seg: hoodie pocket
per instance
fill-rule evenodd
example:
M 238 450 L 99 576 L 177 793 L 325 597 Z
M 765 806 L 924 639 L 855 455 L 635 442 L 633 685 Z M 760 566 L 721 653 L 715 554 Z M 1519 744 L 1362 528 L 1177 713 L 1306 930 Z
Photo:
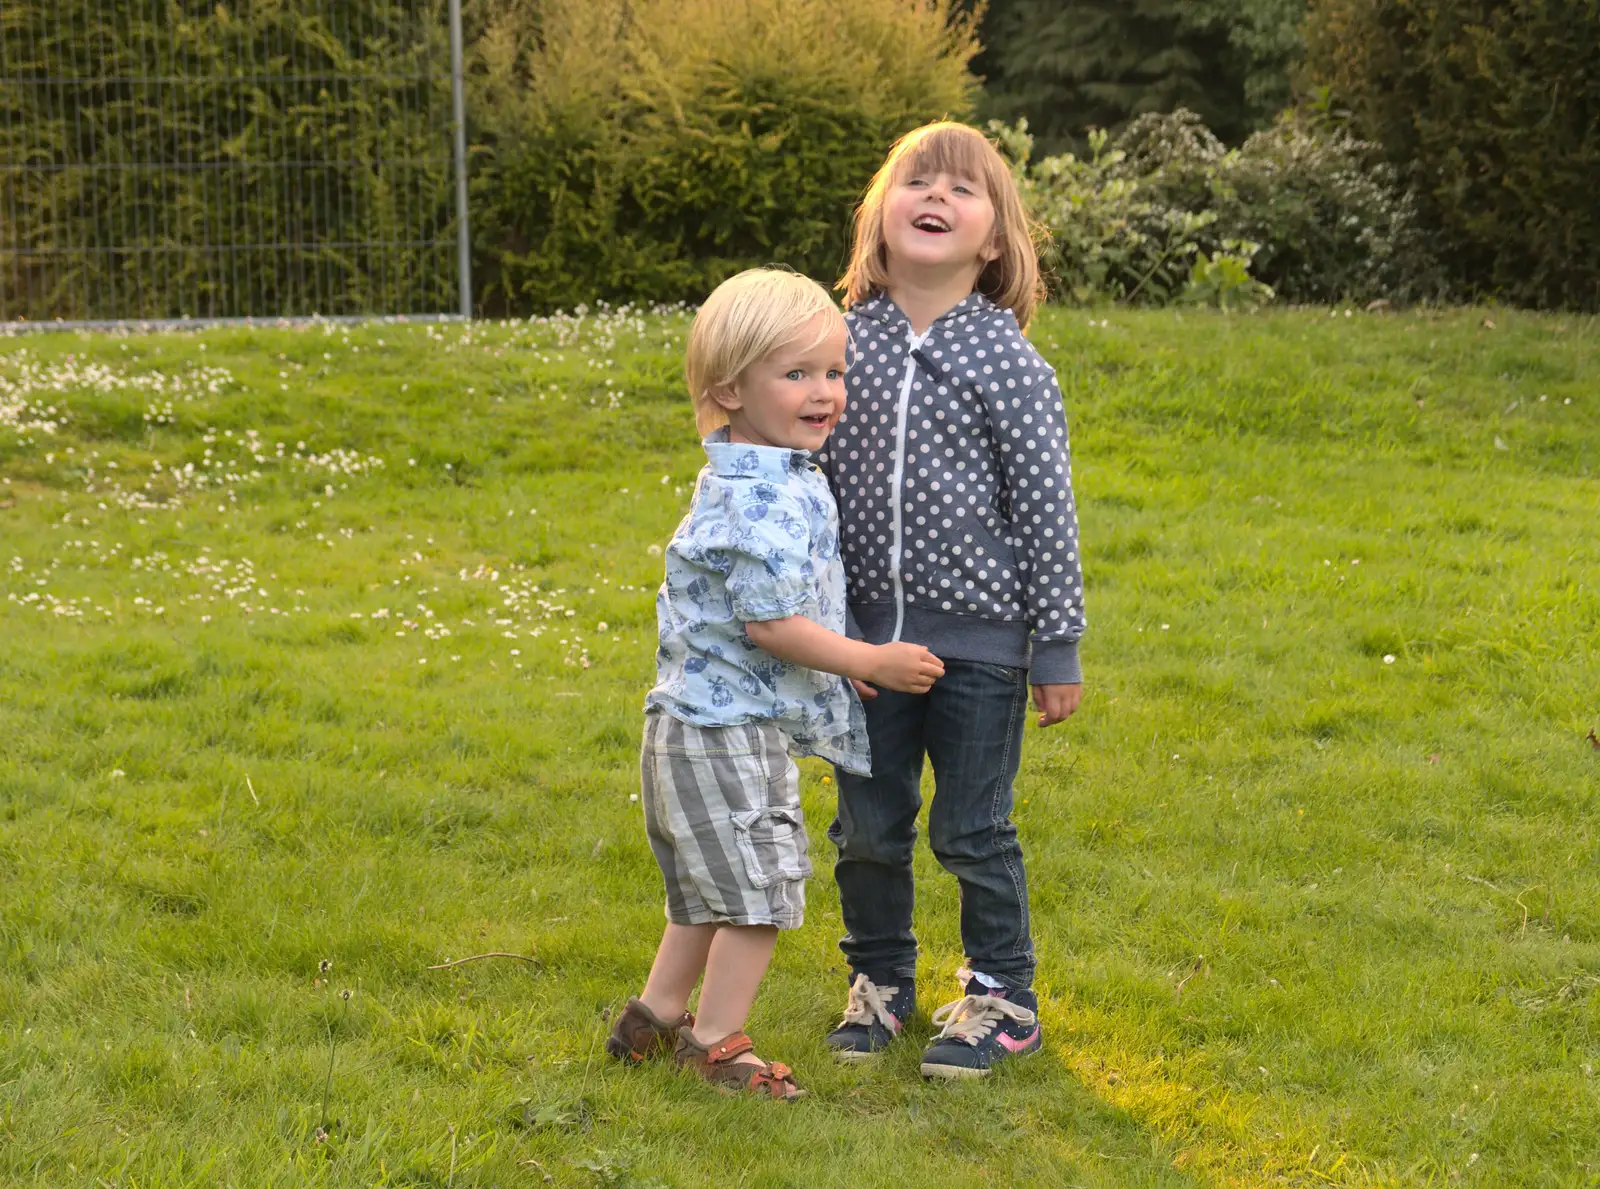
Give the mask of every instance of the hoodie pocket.
M 1018 568 L 1016 550 L 1008 540 L 986 525 L 982 519 L 969 512 L 963 512 L 949 531 L 952 552 L 976 573 L 980 570 L 999 570 L 1011 570 L 1014 577 Z M 1002 524 L 996 517 L 996 529 Z
M 936 609 L 993 617 L 1013 617 L 1022 613 L 1021 597 L 1024 584 L 1015 549 L 973 513 L 963 512 L 954 516 L 950 527 L 942 531 L 939 543 L 940 569 L 944 572 L 935 579 L 936 588 L 928 592 Z

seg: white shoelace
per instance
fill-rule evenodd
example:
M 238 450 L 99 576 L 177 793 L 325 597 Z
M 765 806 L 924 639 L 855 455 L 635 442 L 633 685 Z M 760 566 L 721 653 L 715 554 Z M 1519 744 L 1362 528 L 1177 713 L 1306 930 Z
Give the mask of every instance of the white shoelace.
M 945 1005 L 934 1012 L 932 1022 L 943 1027 L 934 1040 L 956 1039 L 974 1046 L 989 1036 L 1001 1019 L 1010 1019 L 1024 1026 L 1036 1023 L 1036 1014 L 1005 999 L 989 995 L 968 995 L 961 999 Z
M 858 974 L 849 992 L 847 1006 L 841 1026 L 856 1024 L 870 1027 L 873 1022 L 878 1022 L 892 1033 L 897 1031 L 900 1025 L 886 1005 L 899 991 L 899 986 L 878 987 L 866 974 Z

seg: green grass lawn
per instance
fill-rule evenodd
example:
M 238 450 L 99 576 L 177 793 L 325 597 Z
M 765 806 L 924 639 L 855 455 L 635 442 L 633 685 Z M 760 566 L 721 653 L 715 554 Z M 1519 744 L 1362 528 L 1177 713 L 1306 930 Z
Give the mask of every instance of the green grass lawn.
M 679 378 L 685 314 L 601 314 L 546 322 L 0 339 L 0 1184 L 51 1186 L 974 1185 L 1600 1185 L 1600 754 L 1584 737 L 1600 724 L 1600 323 L 1493 311 L 1368 316 L 1289 310 L 1256 317 L 1047 311 L 1032 336 L 1058 368 L 1073 429 L 1090 609 L 1085 707 L 1067 726 L 1028 733 L 1017 814 L 1030 865 L 1046 1052 L 979 1085 L 922 1084 L 916 1066 L 927 1023 L 879 1068 L 835 1068 L 820 1043 L 844 1003 L 826 768 L 807 764 L 803 790 L 818 868 L 805 929 L 785 936 L 750 1026 L 766 1055 L 790 1062 L 813 1094 L 795 1107 L 721 1098 L 663 1067 L 624 1072 L 600 1053 L 608 1018 L 642 982 L 661 926 L 661 890 L 634 798 L 641 699 L 650 683 L 659 559 L 702 459 Z M 925 1006 L 955 997 L 957 891 L 923 851 L 918 861 Z M 489 950 L 531 956 L 432 969 Z

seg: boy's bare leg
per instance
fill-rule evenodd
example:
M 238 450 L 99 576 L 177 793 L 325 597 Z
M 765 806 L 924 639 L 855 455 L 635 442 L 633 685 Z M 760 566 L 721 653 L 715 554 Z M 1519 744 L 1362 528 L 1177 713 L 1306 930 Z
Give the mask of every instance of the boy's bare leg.
M 772 958 L 778 933 L 776 927 L 723 925 L 717 928 L 710 946 L 693 1034 L 702 1045 L 715 1042 L 732 1033 L 744 1030 L 750 1009 Z M 761 1060 L 751 1052 L 736 1058 L 741 1063 L 762 1064 Z
M 645 987 L 640 996 L 641 1001 L 660 1020 L 675 1020 L 685 1011 L 688 999 L 707 966 L 708 955 L 719 928 L 716 924 L 683 925 L 667 923 Z

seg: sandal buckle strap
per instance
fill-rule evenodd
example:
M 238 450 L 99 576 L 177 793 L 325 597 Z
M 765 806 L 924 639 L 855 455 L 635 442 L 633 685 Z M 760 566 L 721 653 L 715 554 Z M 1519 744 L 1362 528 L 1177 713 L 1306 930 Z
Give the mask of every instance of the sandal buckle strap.
M 755 1045 L 745 1033 L 736 1033 L 724 1038 L 708 1049 L 707 1061 L 713 1063 L 722 1063 L 753 1049 Z

